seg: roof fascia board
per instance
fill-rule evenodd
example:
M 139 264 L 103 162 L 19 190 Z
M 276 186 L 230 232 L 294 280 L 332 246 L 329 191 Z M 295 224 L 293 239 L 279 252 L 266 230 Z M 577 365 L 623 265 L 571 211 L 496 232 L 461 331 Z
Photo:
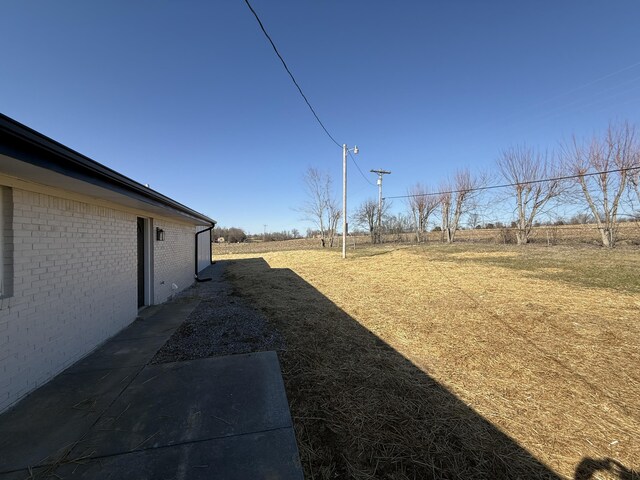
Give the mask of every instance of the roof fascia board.
M 168 208 L 209 224 L 216 224 L 214 220 L 131 179 L 27 127 L 0 113 L 0 153 L 39 167 L 48 169 L 67 176 L 126 195 L 151 204 Z

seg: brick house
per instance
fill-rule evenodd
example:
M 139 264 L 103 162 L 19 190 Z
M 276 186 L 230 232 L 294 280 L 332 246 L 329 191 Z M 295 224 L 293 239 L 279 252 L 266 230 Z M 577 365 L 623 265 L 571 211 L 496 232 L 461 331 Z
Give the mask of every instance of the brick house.
M 0 114 L 0 326 L 0 412 L 56 375 L 133 321 L 144 306 L 162 303 L 176 293 L 192 284 L 200 271 L 211 263 L 211 231 L 215 221 L 88 158 L 5 116 Z

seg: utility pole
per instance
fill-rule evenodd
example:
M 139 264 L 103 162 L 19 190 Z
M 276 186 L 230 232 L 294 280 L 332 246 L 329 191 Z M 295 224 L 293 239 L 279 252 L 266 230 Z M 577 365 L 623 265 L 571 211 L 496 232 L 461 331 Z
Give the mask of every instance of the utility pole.
M 346 144 L 343 144 L 343 205 L 342 214 L 343 218 L 342 249 L 342 258 L 346 260 L 346 252 L 347 230 L 348 226 L 347 219 L 347 155 L 350 149 L 348 148 Z M 359 151 L 357 146 L 354 146 L 353 150 L 354 154 L 358 154 Z
M 342 211 L 343 215 L 342 236 L 342 258 L 346 260 L 346 250 L 347 228 L 347 154 L 348 150 L 346 144 L 343 144 L 343 207 Z
M 380 169 L 372 169 L 371 172 L 377 174 L 378 178 L 377 183 L 379 191 L 378 216 L 377 221 L 377 233 L 378 243 L 381 243 L 381 223 L 382 201 L 382 183 L 383 175 L 387 174 L 391 174 L 391 171 L 388 171 Z

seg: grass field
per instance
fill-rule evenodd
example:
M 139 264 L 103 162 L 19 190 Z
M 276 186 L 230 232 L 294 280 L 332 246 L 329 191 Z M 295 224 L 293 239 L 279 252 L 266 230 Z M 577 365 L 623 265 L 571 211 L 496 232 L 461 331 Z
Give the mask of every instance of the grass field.
M 249 298 L 284 336 L 287 348 L 279 353 L 306 479 L 356 478 L 420 479 L 427 478 L 600 478 L 637 479 L 640 461 L 640 249 L 631 247 L 611 250 L 589 247 L 554 247 L 463 244 L 448 246 L 363 248 L 353 251 L 344 262 L 338 251 L 302 250 L 216 255 L 228 263 L 227 274 L 237 294 Z

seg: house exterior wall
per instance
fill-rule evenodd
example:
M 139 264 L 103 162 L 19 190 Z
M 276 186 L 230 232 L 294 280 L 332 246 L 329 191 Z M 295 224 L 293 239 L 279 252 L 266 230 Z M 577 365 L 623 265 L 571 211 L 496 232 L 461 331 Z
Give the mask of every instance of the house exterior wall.
M 134 216 L 119 211 L 13 188 L 13 295 L 0 301 L 0 411 L 80 358 L 132 321 L 137 314 L 136 283 L 136 233 Z
M 194 235 L 196 231 L 195 226 L 162 220 L 154 220 L 154 239 L 156 226 L 164 230 L 166 240 L 154 242 L 154 304 L 162 303 L 170 298 L 176 293 L 191 285 L 194 281 L 195 247 Z M 171 287 L 177 285 L 177 290 Z
M 11 187 L 13 210 L 12 221 L 12 295 L 0 298 L 0 412 L 84 356 L 133 321 L 137 315 L 137 216 L 144 216 L 119 210 L 115 204 L 112 208 Z M 166 231 L 165 242 L 153 242 L 153 298 L 158 304 L 193 283 L 194 241 L 195 227 L 191 225 L 153 220 L 149 223 Z M 177 284 L 178 290 L 172 290 L 171 284 Z
M 198 235 L 198 272 L 202 271 L 202 270 L 210 265 L 212 260 L 211 257 L 211 230 Z M 207 227 L 198 227 L 196 230 L 198 231 L 207 230 Z

